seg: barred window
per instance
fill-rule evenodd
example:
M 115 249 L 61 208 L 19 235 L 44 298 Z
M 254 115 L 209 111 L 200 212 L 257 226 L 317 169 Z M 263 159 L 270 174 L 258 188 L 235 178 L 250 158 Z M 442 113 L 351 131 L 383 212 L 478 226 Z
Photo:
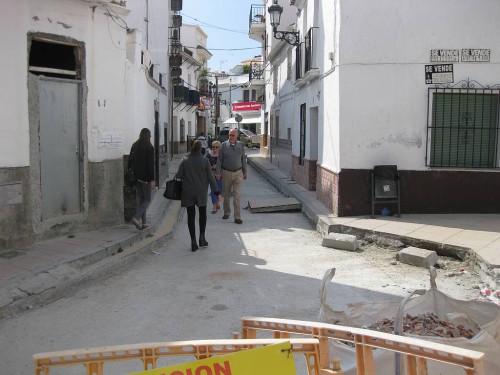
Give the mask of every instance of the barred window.
M 429 166 L 434 167 L 499 168 L 498 154 L 499 144 L 499 89 L 474 89 L 430 88 L 429 95 L 428 144 L 427 142 Z

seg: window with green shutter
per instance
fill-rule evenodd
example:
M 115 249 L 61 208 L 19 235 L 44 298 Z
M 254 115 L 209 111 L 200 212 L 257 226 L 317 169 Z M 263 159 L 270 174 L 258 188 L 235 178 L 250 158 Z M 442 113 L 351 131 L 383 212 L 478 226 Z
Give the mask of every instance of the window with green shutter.
M 499 128 L 499 90 L 483 89 L 436 89 L 430 89 L 429 96 L 430 107 L 428 133 L 428 148 L 429 166 L 434 167 L 491 168 L 498 168 Z

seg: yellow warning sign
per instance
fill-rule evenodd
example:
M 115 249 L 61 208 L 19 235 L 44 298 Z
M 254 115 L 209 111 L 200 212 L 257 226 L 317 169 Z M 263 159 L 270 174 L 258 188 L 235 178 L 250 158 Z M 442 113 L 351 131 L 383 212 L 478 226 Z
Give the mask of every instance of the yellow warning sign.
M 130 374 L 131 375 L 257 375 L 296 375 L 296 371 L 291 349 L 291 345 L 288 341 L 278 344 L 265 346 L 253 349 L 245 350 L 222 356 L 216 356 L 209 358 L 192 362 Z

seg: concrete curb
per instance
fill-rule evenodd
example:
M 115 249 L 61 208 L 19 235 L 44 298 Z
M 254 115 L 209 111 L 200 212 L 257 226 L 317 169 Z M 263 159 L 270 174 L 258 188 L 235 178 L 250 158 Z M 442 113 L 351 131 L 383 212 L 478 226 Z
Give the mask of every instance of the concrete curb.
M 162 200 L 154 209 L 155 213 L 151 221 L 152 225 L 146 230 L 139 232 L 126 234 L 106 244 L 97 246 L 77 255 L 72 259 L 61 262 L 35 270 L 21 277 L 16 278 L 0 289 L 0 319 L 11 317 L 41 306 L 49 304 L 73 292 L 83 286 L 92 284 L 96 280 L 110 277 L 119 273 L 130 263 L 138 259 L 144 254 L 162 246 L 168 241 L 183 215 L 183 211 L 180 206 L 180 202 L 167 200 L 162 196 L 163 192 L 160 188 L 155 196 L 159 194 Z
M 247 161 L 256 171 L 273 185 L 286 196 L 296 198 L 302 205 L 302 212 L 312 223 L 318 232 L 324 235 L 332 232 L 355 235 L 360 239 L 369 239 L 374 236 L 392 240 L 400 241 L 403 245 L 423 248 L 434 251 L 439 255 L 457 258 L 463 261 L 468 265 L 474 265 L 478 267 L 482 279 L 496 290 L 500 285 L 500 268 L 494 268 L 469 247 L 465 247 L 406 236 L 393 234 L 369 229 L 364 229 L 342 224 L 335 223 L 336 217 L 317 200 L 314 192 L 309 191 L 285 177 L 281 178 L 274 175 L 280 176 L 285 174 L 268 162 L 262 163 L 254 161 L 252 156 L 248 156 Z
M 395 240 L 401 241 L 404 245 L 422 248 L 435 251 L 439 255 L 453 257 L 476 264 L 484 271 L 489 274 L 487 265 L 469 248 L 393 234 L 383 232 L 379 232 L 375 230 L 357 228 L 346 225 L 334 223 L 335 216 L 330 212 L 320 203 L 315 198 L 313 192 L 310 192 L 289 180 L 277 177 L 270 172 L 274 170 L 278 173 L 283 173 L 270 165 L 267 168 L 260 163 L 253 160 L 253 157 L 248 157 L 247 162 L 261 175 L 277 188 L 281 192 L 289 197 L 293 197 L 299 201 L 302 205 L 302 211 L 305 216 L 309 218 L 319 232 L 324 235 L 333 232 L 345 234 L 352 234 L 362 239 L 375 235 Z

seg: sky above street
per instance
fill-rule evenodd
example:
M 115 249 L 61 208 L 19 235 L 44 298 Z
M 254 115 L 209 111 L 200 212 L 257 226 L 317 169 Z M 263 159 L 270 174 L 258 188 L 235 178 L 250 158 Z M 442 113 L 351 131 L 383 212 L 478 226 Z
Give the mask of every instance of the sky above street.
M 207 41 L 207 48 L 213 55 L 208 64 L 210 69 L 219 71 L 222 70 L 227 71 L 244 60 L 261 54 L 260 44 L 248 37 L 249 22 L 249 17 L 251 5 L 256 4 L 256 5 L 263 4 L 263 0 L 184 0 L 181 13 L 183 23 L 199 25 L 208 36 Z

